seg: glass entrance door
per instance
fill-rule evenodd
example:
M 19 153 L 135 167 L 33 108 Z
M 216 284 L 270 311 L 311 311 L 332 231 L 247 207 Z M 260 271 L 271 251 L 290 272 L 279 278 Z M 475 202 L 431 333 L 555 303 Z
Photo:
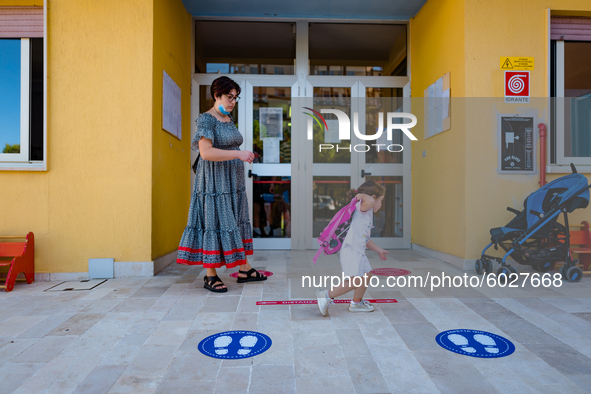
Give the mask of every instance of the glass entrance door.
M 293 203 L 292 192 L 292 146 L 291 141 L 293 125 L 292 120 L 292 92 L 295 87 L 295 79 L 290 77 L 282 79 L 250 81 L 245 81 L 246 149 L 254 152 L 256 157 L 252 165 L 248 170 L 247 189 L 250 199 L 251 222 L 253 227 L 253 241 L 255 249 L 292 249 L 292 216 L 301 209 Z
M 375 133 L 379 125 L 379 117 L 382 112 L 384 126 L 387 121 L 385 117 L 388 112 L 411 112 L 408 87 L 400 87 L 405 81 L 394 77 L 391 81 L 381 78 L 375 84 L 368 78 L 308 76 L 303 85 L 293 76 L 249 76 L 245 78 L 235 78 L 242 88 L 241 98 L 232 115 L 245 140 L 241 147 L 259 154 L 252 165 L 245 164 L 246 182 L 255 249 L 317 248 L 316 238 L 340 208 L 347 203 L 346 192 L 352 188 L 356 188 L 366 180 L 373 179 L 385 185 L 387 190 L 384 205 L 381 211 L 375 214 L 372 238 L 382 248 L 410 248 L 410 141 L 398 129 L 394 132 L 392 141 L 386 140 L 386 132 L 376 141 L 361 141 L 351 128 L 351 140 L 339 140 L 337 116 L 328 113 L 322 114 L 328 127 L 322 127 L 309 116 L 309 108 L 320 113 L 322 109 L 336 109 L 346 113 L 353 126 L 354 112 L 358 114 L 358 127 L 361 134 L 370 135 Z M 198 93 L 192 102 L 194 117 L 212 107 L 213 101 L 209 96 L 209 88 L 216 75 L 207 75 L 194 79 L 193 91 Z M 307 121 L 312 121 L 312 141 L 307 138 Z M 332 149 L 319 149 L 320 144 L 334 145 Z M 396 144 L 403 146 L 402 152 L 397 152 Z M 366 151 L 365 145 L 372 148 Z M 373 144 L 381 146 L 378 150 Z
M 338 210 L 347 204 L 346 193 L 353 187 L 359 186 L 351 176 L 352 172 L 357 170 L 357 162 L 352 159 L 351 146 L 355 141 L 339 140 L 337 116 L 333 114 L 323 114 L 327 127 L 316 121 L 312 122 L 310 116 L 305 122 L 301 122 L 303 129 L 308 122 L 312 123 L 312 140 L 306 140 L 306 183 L 308 192 L 306 196 L 307 205 L 305 226 L 307 230 L 307 248 L 317 248 L 316 238 L 327 225 Z M 306 103 L 305 108 L 310 108 L 319 113 L 324 109 L 334 109 L 342 111 L 350 118 L 354 112 L 358 112 L 357 103 L 353 98 L 356 94 L 358 83 L 351 78 L 341 78 L 328 82 L 327 78 L 315 80 L 312 76 L 312 82 L 308 82 L 306 88 Z M 334 149 L 320 149 L 320 147 L 333 145 Z M 308 115 L 315 114 L 308 109 Z
M 392 140 L 387 140 L 386 129 L 376 141 L 364 141 L 371 149 L 363 148 L 355 155 L 359 163 L 359 171 L 358 175 L 361 183 L 369 180 L 373 180 L 382 184 L 386 187 L 386 193 L 382 209 L 374 215 L 374 227 L 371 234 L 372 240 L 381 247 L 397 249 L 402 248 L 410 248 L 410 169 L 411 147 L 410 141 L 399 128 L 392 133 Z M 359 122 L 360 133 L 368 135 L 376 133 L 379 127 L 381 116 L 383 127 L 387 125 L 387 113 L 410 112 L 410 100 L 403 97 L 410 97 L 409 86 L 397 88 L 395 84 L 386 85 L 382 82 L 378 85 L 359 82 L 360 110 L 359 119 L 365 119 L 365 122 Z M 394 123 L 407 123 L 409 119 L 394 118 Z
M 350 140 L 339 140 L 339 125 L 336 115 L 324 112 L 325 125 L 313 121 L 313 141 L 307 141 L 306 152 L 312 152 L 305 161 L 310 171 L 306 171 L 307 206 L 312 208 L 306 211 L 307 248 L 313 249 L 317 247 L 316 238 L 330 221 L 336 212 L 349 202 L 345 196 L 348 191 L 359 186 L 367 180 L 374 180 L 386 186 L 386 197 L 382 209 L 375 214 L 372 240 L 381 247 L 390 249 L 410 248 L 410 142 L 399 129 L 394 132 L 392 141 L 388 140 L 385 129 L 377 141 L 360 139 L 352 129 L 356 118 L 359 132 L 363 135 L 375 135 L 380 123 L 379 119 L 381 115 L 383 127 L 387 124 L 386 116 L 387 112 L 410 112 L 408 100 L 404 100 L 404 96 L 409 96 L 408 87 L 404 89 L 396 78 L 391 81 L 382 79 L 373 84 L 371 79 L 353 80 L 349 77 L 337 78 L 327 78 L 309 77 L 306 93 L 308 107 L 320 113 L 322 109 L 340 110 L 348 116 L 351 124 Z M 394 123 L 402 123 L 408 120 L 395 119 Z

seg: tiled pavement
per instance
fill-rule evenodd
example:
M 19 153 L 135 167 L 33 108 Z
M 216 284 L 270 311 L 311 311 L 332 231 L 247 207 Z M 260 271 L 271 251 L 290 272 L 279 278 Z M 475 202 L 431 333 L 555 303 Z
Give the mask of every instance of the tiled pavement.
M 218 272 L 230 289 L 226 294 L 214 294 L 203 289 L 203 270 L 174 264 L 152 279 L 112 279 L 90 291 L 70 292 L 44 292 L 51 283 L 18 284 L 11 293 L 0 292 L 0 393 L 235 393 L 239 392 L 262 393 L 460 393 L 583 393 L 591 391 L 591 278 L 557 287 L 534 289 L 530 286 L 509 289 L 465 288 L 430 289 L 413 287 L 395 289 L 379 286 L 368 291 L 367 298 L 397 298 L 398 304 L 379 304 L 375 313 L 352 315 L 344 304 L 332 305 L 326 318 L 320 315 L 316 305 L 256 306 L 258 300 L 312 299 L 316 289 L 302 287 L 301 275 L 340 275 L 337 256 L 323 257 L 315 267 L 311 262 L 313 251 L 255 251 L 252 265 L 275 273 L 267 282 L 238 284 L 223 269 Z M 457 328 L 469 328 L 487 331 L 509 338 L 516 346 L 515 353 L 504 358 L 486 359 L 468 357 L 444 350 L 433 340 L 438 332 Z M 252 358 L 237 360 L 222 360 L 206 357 L 197 351 L 197 344 L 208 335 L 233 329 L 255 330 L 271 336 L 274 345 L 266 352 Z M 440 261 L 422 256 L 412 251 L 391 251 L 391 259 L 382 263 L 372 251 L 367 253 L 373 268 L 386 267 L 404 268 L 421 275 L 461 275 L 465 273 Z

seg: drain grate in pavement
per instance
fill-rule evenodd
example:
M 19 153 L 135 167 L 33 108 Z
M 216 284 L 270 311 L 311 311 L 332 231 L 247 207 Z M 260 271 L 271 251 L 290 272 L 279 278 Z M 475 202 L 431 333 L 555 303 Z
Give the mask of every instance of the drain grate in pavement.
M 85 291 L 90 290 L 94 288 L 107 281 L 106 279 L 101 279 L 97 280 L 91 280 L 73 281 L 63 282 L 56 285 L 45 290 L 46 291 Z

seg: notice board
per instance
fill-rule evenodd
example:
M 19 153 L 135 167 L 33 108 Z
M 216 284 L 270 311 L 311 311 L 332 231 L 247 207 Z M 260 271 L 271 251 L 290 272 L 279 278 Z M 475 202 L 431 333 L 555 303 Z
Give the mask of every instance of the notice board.
M 181 89 L 163 69 L 163 85 L 162 108 L 162 128 L 179 139 L 180 141 L 182 138 L 181 96 Z
M 534 130 L 534 126 L 536 122 L 535 116 L 526 116 L 514 114 L 497 114 L 497 135 L 499 143 L 498 172 L 508 174 L 536 174 L 536 136 Z

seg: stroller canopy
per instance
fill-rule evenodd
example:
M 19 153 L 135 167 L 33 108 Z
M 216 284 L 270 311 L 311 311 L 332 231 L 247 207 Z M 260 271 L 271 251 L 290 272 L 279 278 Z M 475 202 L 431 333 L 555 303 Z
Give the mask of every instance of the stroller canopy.
M 566 205 L 568 214 L 579 208 L 585 208 L 588 206 L 590 197 L 587 178 L 581 174 L 570 174 L 559 178 L 545 185 L 538 190 L 527 197 L 524 203 L 527 214 L 527 226 L 530 227 L 540 218 L 539 213 L 545 214 L 558 205 L 572 198 Z
M 554 208 L 564 203 L 568 213 L 580 208 L 585 208 L 588 206 L 590 197 L 587 178 L 581 174 L 570 174 L 559 178 L 545 185 L 536 191 L 530 194 L 524 201 L 524 210 L 519 214 L 504 227 L 490 230 L 493 235 L 500 236 L 499 231 L 504 234 L 515 231 L 528 229 L 536 223 L 540 218 L 541 213 L 545 215 Z

